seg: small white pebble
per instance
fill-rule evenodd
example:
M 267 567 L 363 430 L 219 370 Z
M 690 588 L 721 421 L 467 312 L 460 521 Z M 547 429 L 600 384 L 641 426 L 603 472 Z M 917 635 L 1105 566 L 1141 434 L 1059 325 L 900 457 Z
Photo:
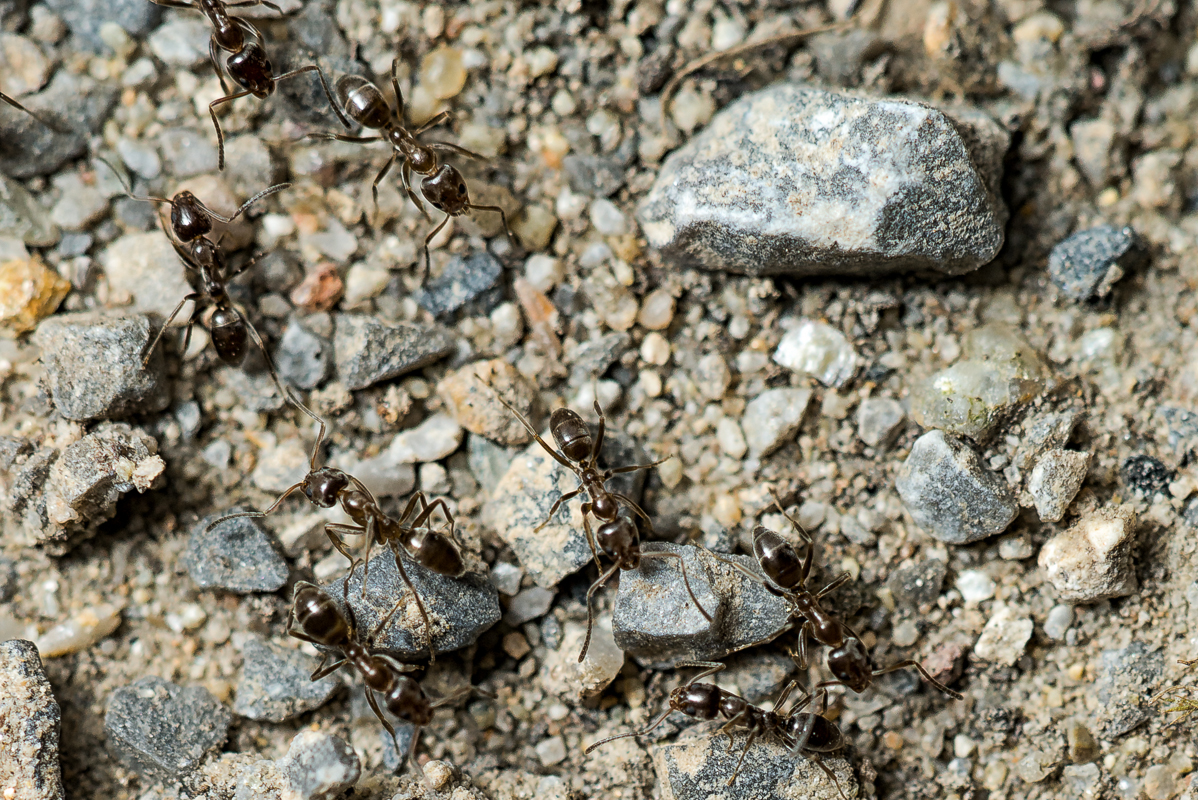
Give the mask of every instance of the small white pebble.
M 544 254 L 534 254 L 525 261 L 525 277 L 532 286 L 543 293 L 549 292 L 560 283 L 564 275 L 564 270 L 561 260 Z
M 439 791 L 445 787 L 452 779 L 453 775 L 452 768 L 442 761 L 436 760 L 431 760 L 423 766 L 424 775 L 429 786 L 433 791 Z
M 549 74 L 555 70 L 558 62 L 558 57 L 555 51 L 547 47 L 541 46 L 525 54 L 529 77 L 533 79 Z
M 747 451 L 747 444 L 740 426 L 736 420 L 724 416 L 717 425 L 717 440 L 722 451 L 731 458 L 741 459 Z
M 621 235 L 628 232 L 628 224 L 625 216 L 616 205 L 606 198 L 598 198 L 591 202 L 590 211 L 591 223 L 599 233 L 610 236 Z
M 639 383 L 646 396 L 653 398 L 660 397 L 663 388 L 662 380 L 659 374 L 653 370 L 642 370 L 639 376 Z
M 564 739 L 560 736 L 554 736 L 542 741 L 535 746 L 535 750 L 543 766 L 548 767 L 559 763 L 565 760 L 567 753 Z
M 670 344 L 660 333 L 652 332 L 645 337 L 640 350 L 641 358 L 647 363 L 659 366 L 665 365 L 670 360 Z
M 648 330 L 659 331 L 668 328 L 673 318 L 675 311 L 675 299 L 669 291 L 663 288 L 659 288 L 646 295 L 642 303 L 638 316 L 638 322 Z
M 955 584 L 963 599 L 968 603 L 979 603 L 995 596 L 996 586 L 990 577 L 980 570 L 967 570 L 960 573 Z
M 1050 638 L 1057 641 L 1064 639 L 1066 633 L 1073 623 L 1073 609 L 1071 605 L 1058 604 L 1049 611 L 1044 624 L 1044 632 Z

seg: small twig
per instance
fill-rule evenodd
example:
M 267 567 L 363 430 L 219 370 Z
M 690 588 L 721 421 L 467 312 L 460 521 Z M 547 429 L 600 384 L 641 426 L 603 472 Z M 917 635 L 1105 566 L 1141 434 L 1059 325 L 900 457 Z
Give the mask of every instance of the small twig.
M 1170 695 L 1185 693 L 1185 697 L 1177 697 L 1174 705 L 1161 709 L 1163 713 L 1180 712 L 1181 716 L 1169 723 L 1165 727 L 1176 727 L 1191 717 L 1198 713 L 1198 701 L 1189 696 L 1189 692 L 1194 687 L 1184 686 L 1173 686 L 1163 690 L 1149 700 L 1149 705 L 1155 705 L 1160 701 Z M 1198 659 L 1191 660 L 1179 659 L 1178 663 L 1188 666 L 1198 665 Z

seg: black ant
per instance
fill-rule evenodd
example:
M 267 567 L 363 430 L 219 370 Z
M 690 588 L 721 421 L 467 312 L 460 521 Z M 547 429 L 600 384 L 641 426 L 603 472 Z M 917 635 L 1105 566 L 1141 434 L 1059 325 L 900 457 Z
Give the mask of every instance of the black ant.
M 549 427 L 558 448 L 551 447 L 537 432 L 526 418 L 497 392 L 496 396 L 513 414 L 549 455 L 577 476 L 581 486 L 557 498 L 543 522 L 534 529 L 534 534 L 549 523 L 560 506 L 585 491 L 590 499 L 581 506 L 587 542 L 599 567 L 599 549 L 616 562 L 592 584 L 587 595 L 588 629 L 578 661 L 583 661 L 589 646 L 593 619 L 591 600 L 594 593 L 617 571 L 637 569 L 643 558 L 675 558 L 679 561 L 687 590 L 696 607 L 709 622 L 713 619 L 697 600 L 689 583 L 683 558 L 680 554 L 667 552 L 642 552 L 639 533 L 636 523 L 618 514 L 621 503 L 645 521 L 652 533 L 652 521 L 639 505 L 623 494 L 608 491 L 605 484 L 613 475 L 651 468 L 669 459 L 599 471 L 598 458 L 604 439 L 606 419 L 598 400 L 594 400 L 594 409 L 599 418 L 598 433 L 593 439 L 588 425 L 575 411 L 564 407 L 556 409 L 551 413 Z M 589 521 L 591 513 L 602 523 L 593 533 Z
M 348 129 L 351 125 L 337 107 L 322 70 L 317 64 L 306 65 L 276 77 L 263 46 L 265 40 L 260 31 L 246 19 L 230 16 L 227 9 L 264 5 L 282 15 L 282 10 L 274 3 L 267 0 L 237 0 L 233 3 L 222 0 L 150 0 L 156 5 L 197 10 L 205 15 L 214 27 L 209 42 L 210 57 L 225 95 L 209 104 L 210 114 L 218 136 L 218 170 L 224 170 L 224 136 L 215 111 L 216 106 L 251 94 L 263 100 L 272 94 L 278 82 L 306 72 L 315 71 L 333 110 L 341 123 Z M 230 94 L 217 54 L 218 49 L 230 52 L 224 70 L 243 90 Z M 253 38 L 247 42 L 246 34 Z
M 726 734 L 732 744 L 731 730 L 738 727 L 748 730 L 748 736 L 733 774 L 725 784 L 730 787 L 738 776 L 750 746 L 758 737 L 772 733 L 791 749 L 791 756 L 805 754 L 833 781 L 841 795 L 845 796 L 835 775 L 823 762 L 821 756 L 842 749 L 846 743 L 842 734 L 834 722 L 821 715 L 802 711 L 814 697 L 792 680 L 785 688 L 774 705 L 775 709 L 781 708 L 797 687 L 804 697 L 788 712 L 767 711 L 713 684 L 697 682 L 726 668 L 719 662 L 680 662 L 677 667 L 701 667 L 705 670 L 671 691 L 668 708 L 643 729 L 610 737 L 593 744 L 584 751 L 588 754 L 601 745 L 618 739 L 647 734 L 661 724 L 672 712 L 677 711 L 698 720 L 710 721 L 722 716 L 727 721 L 715 735 Z M 826 701 L 826 690 L 821 694 Z
M 287 628 L 288 635 L 316 645 L 341 651 L 341 658 L 326 666 L 330 654 L 325 652 L 310 679 L 316 681 L 335 672 L 348 663 L 360 672 L 366 685 L 366 696 L 372 710 L 394 740 L 397 752 L 399 748 L 395 729 L 383 714 L 374 695 L 375 691 L 382 695 L 387 710 L 400 719 L 417 727 L 408 753 L 413 765 L 423 774 L 414 756 L 420 729 L 431 723 L 435 709 L 453 702 L 475 689 L 468 687 L 451 695 L 435 700 L 427 696 L 418 682 L 404 673 L 416 670 L 416 666 L 402 663 L 388 655 L 374 651 L 374 642 L 401 604 L 402 597 L 381 620 L 364 642 L 359 640 L 354 614 L 346 599 L 346 614 L 342 614 L 329 594 L 317 585 L 307 582 L 298 582 L 295 587 Z
M 371 550 L 376 541 L 388 543 L 392 549 L 398 573 L 412 594 L 425 626 L 431 663 L 436 655 L 432 642 L 432 625 L 423 603 L 403 564 L 401 552 L 413 561 L 438 574 L 453 578 L 462 577 L 466 568 L 454 538 L 454 519 L 442 497 L 429 502 L 422 491 L 415 492 L 398 518 L 386 515 L 369 489 L 356 478 L 337 468 L 316 466 L 317 456 L 326 434 L 326 422 L 314 415 L 321 427 L 312 453 L 309 471 L 301 481 L 287 488 L 273 504 L 263 512 L 241 512 L 224 516 L 209 525 L 208 530 L 230 519 L 246 517 L 263 517 L 273 512 L 294 492 L 301 491 L 314 506 L 331 508 L 339 503 L 354 524 L 325 523 L 325 532 L 336 549 L 351 561 L 351 576 L 359 561 L 364 561 L 362 591 L 364 597 Z M 365 535 L 365 555 L 359 560 L 350 551 L 342 535 Z M 450 533 L 445 534 L 424 526 L 438 507 L 449 523 Z
M 481 155 L 456 145 L 444 142 L 420 143 L 416 137 L 453 117 L 448 111 L 441 112 L 415 130 L 410 130 L 406 118 L 404 101 L 397 74 L 398 58 L 392 62 L 391 81 L 396 100 L 396 108 L 392 108 L 376 85 L 357 75 L 343 75 L 336 82 L 337 94 L 344 106 L 345 114 L 366 129 L 381 131 L 379 136 L 352 136 L 336 133 L 310 133 L 309 138 L 355 142 L 387 141 L 393 149 L 391 156 L 373 182 L 372 190 L 376 211 L 378 206 L 378 185 L 389 172 L 397 159 L 401 160 L 400 177 L 407 195 L 430 223 L 431 218 L 412 186 L 412 172 L 422 176 L 420 187 L 425 199 L 436 209 L 447 215 L 426 237 L 424 242 L 425 272 L 429 272 L 429 244 L 451 217 L 459 216 L 470 210 L 499 212 L 509 239 L 511 235 L 505 212 L 498 206 L 475 204 L 471 202 L 465 178 L 453 165 L 440 163 L 438 153 L 451 153 L 477 160 L 485 160 Z
M 792 524 L 807 546 L 805 556 L 801 560 L 794 547 L 777 533 L 759 525 L 754 532 L 754 553 L 766 577 L 757 574 L 738 563 L 714 553 L 714 557 L 728 564 L 762 585 L 770 592 L 788 601 L 791 606 L 792 626 L 802 620 L 798 638 L 798 651 L 795 659 L 801 671 L 808 667 L 808 638 L 828 647 L 827 665 L 837 680 L 820 682 L 814 689 L 843 685 L 858 693 L 864 692 L 876 677 L 907 668 L 915 668 L 926 681 L 943 693 L 956 700 L 964 699 L 962 695 L 933 678 L 919 662 L 908 659 L 881 669 L 875 667 L 861 638 L 820 604 L 820 600 L 851 578 L 846 572 L 815 594 L 805 587 L 812 566 L 814 551 L 814 542 L 799 523 L 786 512 L 775 494 L 775 505 Z

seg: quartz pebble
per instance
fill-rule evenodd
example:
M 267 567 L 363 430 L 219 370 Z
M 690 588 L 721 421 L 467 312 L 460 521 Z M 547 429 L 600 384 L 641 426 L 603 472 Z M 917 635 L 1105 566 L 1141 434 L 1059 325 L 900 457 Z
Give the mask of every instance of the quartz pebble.
M 4 796 L 22 800 L 61 800 L 64 796 L 59 757 L 59 746 L 61 713 L 44 670 L 37 648 L 30 642 L 19 638 L 0 642 L 0 685 L 5 687 L 0 696 L 0 741 L 4 742 L 6 757 L 0 760 L 0 787 L 4 787 Z
M 1057 604 L 1049 611 L 1044 624 L 1044 632 L 1050 638 L 1057 641 L 1063 640 L 1067 632 L 1072 625 L 1074 617 L 1073 608 L 1069 605 Z
M 968 603 L 978 603 L 993 598 L 997 588 L 993 580 L 981 570 L 965 570 L 959 574 L 955 583 L 956 588 L 961 594 L 963 600 Z
M 905 506 L 920 527 L 939 540 L 953 544 L 966 544 L 1003 532 L 1019 512 L 1012 493 L 1003 479 L 983 466 L 977 453 L 965 440 L 932 430 L 916 440 L 907 459 L 899 469 L 896 486 Z
M 643 664 L 659 669 L 671 667 L 681 661 L 714 660 L 775 636 L 787 627 L 790 619 L 788 605 L 757 582 L 698 548 L 661 542 L 642 542 L 642 553 L 669 552 L 682 556 L 691 590 L 711 619 L 706 619 L 692 601 L 684 583 L 678 558 L 643 558 L 639 569 L 622 571 L 613 616 L 615 639 L 620 648 Z M 760 574 L 755 560 L 747 556 L 725 556 Z
M 642 301 L 637 320 L 640 325 L 648 330 L 659 331 L 664 330 L 670 326 L 675 310 L 675 300 L 672 294 L 664 288 L 651 291 Z
M 181 562 L 197 586 L 206 589 L 221 589 L 241 594 L 276 591 L 286 583 L 289 573 L 287 562 L 277 553 L 268 534 L 257 518 L 243 517 L 225 521 L 208 530 L 208 526 L 223 516 L 247 510 L 236 507 L 223 512 L 211 515 L 199 521 L 194 527 Z
M 503 620 L 512 627 L 516 627 L 543 616 L 548 612 L 556 595 L 556 591 L 539 587 L 531 587 L 520 592 L 513 597 L 508 605 L 508 609 Z
M 318 681 L 311 681 L 310 676 L 315 665 L 312 659 L 297 649 L 284 648 L 251 634 L 246 639 L 242 648 L 243 664 L 232 712 L 249 719 L 279 723 L 319 707 L 329 700 L 341 684 L 335 676 L 327 676 Z
M 1046 522 L 1059 522 L 1079 490 L 1087 474 L 1090 461 L 1090 453 L 1053 449 L 1044 453 L 1034 467 L 1028 482 L 1028 491 L 1031 495 L 1040 519 Z
M 991 616 L 974 646 L 974 652 L 979 658 L 1005 666 L 1012 666 L 1020 657 L 1034 630 L 1034 623 L 1028 618 L 1019 616 L 1016 610 L 1004 604 L 996 604 Z
M 1131 559 L 1137 515 L 1129 505 L 1097 509 L 1082 516 L 1073 527 L 1053 537 L 1041 549 L 1038 562 L 1062 601 L 1073 603 L 1090 603 L 1134 593 L 1137 588 L 1137 580 Z
M 742 420 L 742 425 L 751 458 L 758 459 L 768 455 L 781 447 L 794 437 L 801 423 L 812 396 L 811 390 L 803 388 L 776 388 L 765 390 L 747 404 Z
M 868 446 L 885 448 L 891 444 L 901 429 L 906 415 L 901 403 L 893 398 L 879 397 L 872 397 L 861 400 L 857 412 L 857 436 Z
M 361 773 L 361 767 L 357 755 L 352 747 L 342 739 L 322 731 L 305 730 L 300 732 L 291 742 L 286 756 L 277 762 L 279 768 L 286 776 L 292 790 L 297 793 L 300 800 L 330 800 L 340 796 L 357 783 Z
M 60 230 L 49 221 L 47 212 L 27 189 L 19 182 L 0 174 L 0 237 L 17 239 L 30 246 L 47 247 L 54 245 L 60 238 Z
M 455 347 L 451 335 L 444 330 L 406 323 L 386 324 L 372 317 L 364 315 L 338 314 L 335 318 L 334 357 L 338 379 L 349 390 L 357 390 L 410 372 L 432 363 L 452 352 Z
M 100 603 L 84 609 L 66 621 L 54 626 L 38 637 L 37 647 L 44 657 L 51 658 L 67 655 L 85 650 L 101 641 L 117 630 L 121 623 L 123 604 Z
M 33 339 L 40 349 L 52 398 L 59 413 L 67 419 L 82 421 L 125 416 L 134 413 L 151 413 L 164 410 L 170 401 L 161 349 L 157 349 L 146 368 L 142 368 L 142 360 L 154 334 L 147 316 L 141 315 L 117 316 L 93 313 L 54 316 L 44 320 L 38 327 Z
M 878 275 L 916 269 L 958 275 L 989 263 L 1001 247 L 1007 214 L 997 189 L 1009 136 L 995 121 L 979 111 L 961 108 L 952 118 L 925 104 L 891 97 L 876 99 L 785 83 L 745 96 L 719 113 L 705 129 L 667 159 L 637 213 L 650 244 L 675 263 L 749 274 Z
M 810 375 L 826 386 L 838 388 L 846 384 L 856 373 L 860 360 L 854 348 L 841 332 L 824 323 L 804 318 L 783 336 L 773 357 L 775 362 L 793 371 Z
M 1118 228 L 1108 225 L 1102 225 L 1075 233 L 1056 245 L 1049 254 L 1048 269 L 1050 278 L 1069 297 L 1078 302 L 1107 296 L 1117 281 L 1121 279 L 1136 254 L 1137 237 L 1130 227 Z
M 525 426 L 499 401 L 500 396 L 527 417 L 531 411 L 534 394 L 533 388 L 517 369 L 501 358 L 473 363 L 449 373 L 438 383 L 437 393 L 444 401 L 458 423 L 469 432 L 480 435 L 504 445 L 515 445 L 527 443 L 532 438 Z
M 147 233 L 131 233 L 116 239 L 103 252 L 100 257 L 111 293 L 116 297 L 133 298 L 133 312 L 157 314 L 164 321 L 184 296 L 193 292 L 185 276 L 184 266 L 168 240 L 162 233 L 156 231 Z M 185 304 L 174 324 L 180 325 L 186 322 L 190 306 Z
M 323 588 L 344 613 L 344 585 L 348 579 L 348 598 L 360 630 L 373 632 L 384 615 L 402 598 L 402 603 L 387 627 L 377 633 L 374 647 L 403 661 L 428 655 L 425 625 L 411 593 L 400 576 L 394 555 L 388 548 L 377 548 L 369 563 L 364 595 L 362 589 L 364 570 L 360 567 L 350 576 L 344 576 Z M 438 653 L 450 652 L 473 644 L 480 635 L 499 621 L 501 615 L 497 591 L 484 574 L 468 573 L 459 578 L 446 577 L 410 560 L 404 555 L 404 568 L 428 614 L 432 627 L 432 643 Z
M 600 613 L 594 621 L 591 640 L 586 657 L 582 662 L 577 661 L 586 633 L 585 623 L 570 621 L 565 624 L 560 645 L 548 654 L 543 665 L 540 678 L 546 691 L 558 697 L 580 699 L 600 693 L 618 676 L 624 665 L 625 656 L 614 640 L 611 616 Z
M 461 427 L 449 414 L 439 413 L 427 418 L 416 427 L 402 431 L 396 435 L 386 452 L 396 464 L 406 464 L 435 461 L 444 458 L 454 452 L 462 442 L 463 432 Z
M 63 279 L 54 271 L 46 267 L 36 255 L 31 257 L 0 262 L 0 327 L 14 333 L 23 333 L 34 329 L 42 319 L 55 311 L 70 289 L 70 283 Z
M 231 713 L 206 690 L 198 686 L 182 687 L 156 676 L 146 676 L 130 685 L 115 690 L 109 695 L 104 726 L 108 744 L 119 760 L 149 782 L 178 780 L 193 772 L 208 753 L 220 747 L 225 740 L 231 721 Z

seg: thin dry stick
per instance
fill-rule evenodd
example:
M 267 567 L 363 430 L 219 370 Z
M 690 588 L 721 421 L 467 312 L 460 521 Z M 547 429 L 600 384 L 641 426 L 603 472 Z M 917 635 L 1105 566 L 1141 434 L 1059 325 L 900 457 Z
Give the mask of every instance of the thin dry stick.
M 813 35 L 821 33 L 847 29 L 854 26 L 852 19 L 842 22 L 809 28 L 756 41 L 744 43 L 731 48 L 704 56 L 689 63 L 671 77 L 664 87 L 660 96 L 661 110 L 661 126 L 663 132 L 667 130 L 667 122 L 669 103 L 673 94 L 684 79 L 695 72 L 721 59 L 732 57 L 763 47 L 790 42 L 796 42 Z

